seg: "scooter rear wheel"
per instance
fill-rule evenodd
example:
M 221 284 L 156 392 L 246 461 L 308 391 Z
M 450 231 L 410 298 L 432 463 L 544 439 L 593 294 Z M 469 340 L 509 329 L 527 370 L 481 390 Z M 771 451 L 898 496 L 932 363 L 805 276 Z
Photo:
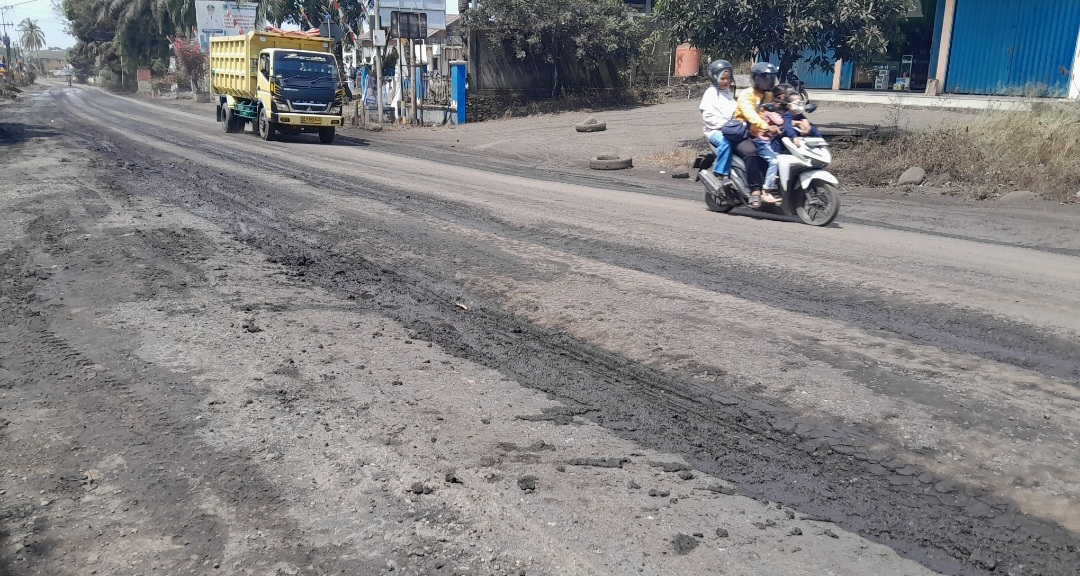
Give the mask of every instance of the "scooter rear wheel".
M 715 212 L 726 213 L 732 210 L 733 206 L 727 203 L 723 203 L 713 195 L 707 191 L 705 193 L 705 201 L 709 210 Z
M 802 205 L 795 207 L 796 215 L 803 223 L 814 226 L 825 226 L 831 223 L 839 213 L 840 205 L 840 197 L 834 185 L 820 180 L 814 180 L 810 185 L 809 189 L 804 191 Z

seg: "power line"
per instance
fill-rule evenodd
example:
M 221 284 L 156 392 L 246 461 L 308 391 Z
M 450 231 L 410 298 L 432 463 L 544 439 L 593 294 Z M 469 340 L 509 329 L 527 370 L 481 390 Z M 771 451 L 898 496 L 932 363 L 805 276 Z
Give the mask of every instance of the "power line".
M 0 7 L 0 9 L 4 9 L 4 10 L 29 3 L 41 1 L 42 0 L 24 0 L 24 1 L 11 4 Z

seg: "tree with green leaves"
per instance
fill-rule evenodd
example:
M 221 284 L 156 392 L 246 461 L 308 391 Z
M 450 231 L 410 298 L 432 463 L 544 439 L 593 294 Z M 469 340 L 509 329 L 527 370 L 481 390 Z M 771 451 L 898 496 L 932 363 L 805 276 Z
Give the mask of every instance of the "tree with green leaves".
M 643 40 L 643 29 L 637 21 L 630 18 L 627 6 L 622 0 L 548 0 L 541 2 L 530 0 L 485 0 L 462 14 L 468 30 L 483 35 L 493 47 L 505 47 L 520 61 L 531 55 L 553 65 L 553 96 L 561 95 L 565 88 L 559 75 L 559 69 L 569 61 L 585 66 L 596 66 L 610 61 L 630 63 L 639 56 Z
M 807 50 L 817 55 L 810 58 L 810 64 L 824 69 L 831 66 L 833 58 L 862 61 L 885 52 L 890 43 L 902 39 L 899 26 L 910 4 L 908 0 L 659 0 L 655 11 L 675 40 L 688 41 L 706 53 L 730 57 L 757 54 L 766 59 L 776 57 L 783 77 Z
M 46 46 L 44 33 L 36 21 L 26 17 L 18 26 L 18 31 L 20 34 L 20 41 L 25 49 L 36 52 L 40 50 Z
M 188 38 L 197 21 L 193 0 L 60 0 L 63 13 L 68 20 L 67 31 L 78 40 L 72 52 L 74 57 L 83 63 L 94 63 L 118 78 L 121 77 L 121 60 L 126 73 L 133 78 L 136 67 L 148 67 L 157 59 L 169 59 L 171 46 L 166 36 Z M 254 2 L 258 4 L 258 14 L 278 26 L 286 22 L 301 25 L 307 25 L 303 13 L 307 15 L 314 26 L 322 22 L 324 13 L 329 11 L 335 21 L 340 19 L 330 0 L 242 0 L 244 4 Z M 361 0 L 338 0 L 348 22 L 355 23 L 362 13 Z
M 29 51 L 35 56 L 42 49 L 46 46 L 44 33 L 36 21 L 26 18 L 20 22 L 17 28 L 20 35 L 20 41 L 24 49 Z M 37 65 L 38 72 L 42 72 L 42 68 L 39 61 Z

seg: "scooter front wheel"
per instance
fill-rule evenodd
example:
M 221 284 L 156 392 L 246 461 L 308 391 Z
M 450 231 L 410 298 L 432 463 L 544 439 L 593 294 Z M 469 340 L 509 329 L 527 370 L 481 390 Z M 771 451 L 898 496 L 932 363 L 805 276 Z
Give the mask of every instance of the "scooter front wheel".
M 834 185 L 820 180 L 815 180 L 810 183 L 809 188 L 804 191 L 802 205 L 795 207 L 796 215 L 803 223 L 814 226 L 825 226 L 831 223 L 839 213 L 840 205 L 840 197 Z

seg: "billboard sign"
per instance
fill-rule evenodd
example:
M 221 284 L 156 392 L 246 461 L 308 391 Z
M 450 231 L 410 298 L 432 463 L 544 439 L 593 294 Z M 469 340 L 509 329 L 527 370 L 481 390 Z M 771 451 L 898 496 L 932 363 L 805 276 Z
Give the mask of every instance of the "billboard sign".
M 446 28 L 446 0 L 380 0 L 379 4 L 380 8 L 379 15 L 380 22 L 383 27 L 389 26 L 392 18 L 392 12 L 403 12 L 421 13 L 426 15 L 427 28 L 429 31 L 442 30 Z
M 205 54 L 209 49 L 209 38 L 215 36 L 223 36 L 238 35 L 254 31 L 256 26 L 256 16 L 257 2 L 245 2 L 241 7 L 234 1 L 218 1 L 195 0 L 197 31 L 201 49 Z

